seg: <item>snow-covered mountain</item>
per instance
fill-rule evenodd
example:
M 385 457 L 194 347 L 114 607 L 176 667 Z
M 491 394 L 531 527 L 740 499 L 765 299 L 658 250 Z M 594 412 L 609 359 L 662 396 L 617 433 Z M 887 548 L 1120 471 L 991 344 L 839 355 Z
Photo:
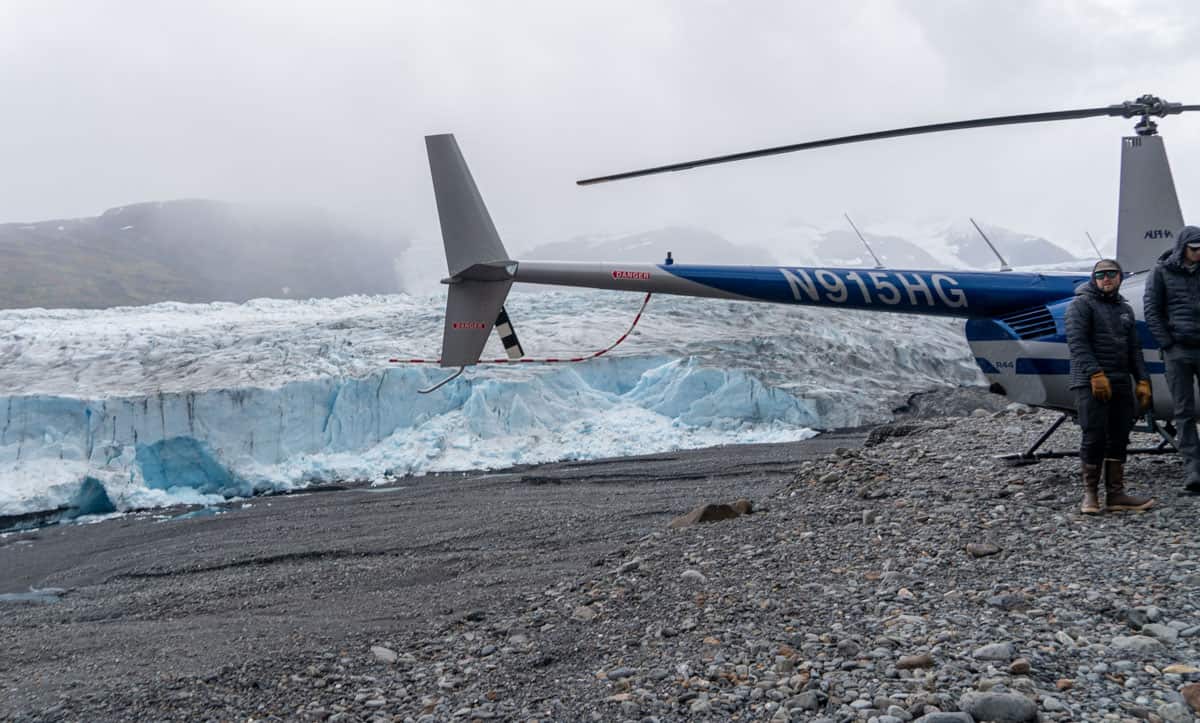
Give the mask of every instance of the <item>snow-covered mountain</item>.
M 732 443 L 796 440 L 821 429 L 885 420 L 894 405 L 916 390 L 982 382 L 956 321 L 866 313 L 655 296 L 635 333 L 611 355 L 581 364 L 479 366 L 431 395 L 417 393 L 448 374 L 432 364 L 388 364 L 389 357 L 435 359 L 440 341 L 444 294 L 191 305 L 174 303 L 100 310 L 0 310 L 0 518 L 47 511 L 64 516 L 189 502 L 202 503 L 331 480 L 368 479 L 422 472 L 500 467 L 569 458 L 582 459 Z M 641 303 L 640 295 L 612 292 L 552 291 L 511 295 L 507 307 L 529 356 L 568 356 L 603 348 L 625 331 Z M 503 357 L 503 350 L 493 338 L 483 358 Z
M 541 244 L 515 254 L 519 258 L 574 261 L 618 261 L 660 264 L 670 250 L 678 263 L 853 266 L 872 266 L 876 264 L 852 228 L 822 228 L 796 223 L 737 244 L 709 230 L 675 227 L 637 233 L 578 237 L 571 240 Z M 897 268 L 998 269 L 999 263 L 971 224 L 966 221 L 905 227 L 863 229 L 865 238 L 885 266 Z M 1047 266 L 1075 260 L 1073 254 L 1044 238 L 981 222 L 982 229 L 1011 266 Z
M 893 268 L 934 268 L 998 270 L 999 262 L 967 219 L 960 222 L 940 222 L 921 225 L 901 224 L 885 224 L 860 228 L 872 249 L 885 266 Z M 762 242 L 781 262 L 796 265 L 871 266 L 876 264 L 852 228 L 820 228 L 796 223 L 773 232 Z M 981 228 L 1011 267 L 1049 266 L 1075 260 L 1075 255 L 1049 240 L 1038 236 L 1014 231 L 993 224 L 980 223 Z
M 538 245 L 521 254 L 525 258 L 544 260 L 585 261 L 619 261 L 629 263 L 662 263 L 669 251 L 677 262 L 691 264 L 774 264 L 779 262 L 768 250 L 752 244 L 735 244 L 715 233 L 701 229 L 684 227 L 669 227 L 655 230 L 625 234 L 582 236 L 569 240 Z

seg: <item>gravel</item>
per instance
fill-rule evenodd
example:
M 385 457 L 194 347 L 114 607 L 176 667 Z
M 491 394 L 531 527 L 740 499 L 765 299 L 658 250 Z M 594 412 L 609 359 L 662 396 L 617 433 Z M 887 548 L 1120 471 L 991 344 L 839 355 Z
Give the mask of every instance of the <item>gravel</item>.
M 364 529 L 353 509 L 388 497 L 352 490 L 323 496 L 344 502 L 298 505 L 233 529 L 255 542 L 255 557 L 235 565 L 240 549 L 212 517 L 156 545 L 161 558 L 129 551 L 135 538 L 89 532 L 123 521 L 43 530 L 29 548 L 61 533 L 63 550 L 90 550 L 88 565 L 73 567 L 47 552 L 36 582 L 68 589 L 59 603 L 6 605 L 0 657 L 0 717 L 18 720 L 215 719 L 370 721 L 518 720 L 527 721 L 818 720 L 835 721 L 1108 720 L 1191 721 L 1197 713 L 1181 691 L 1200 680 L 1200 498 L 1180 496 L 1181 468 L 1173 457 L 1139 457 L 1127 466 L 1132 489 L 1159 497 L 1151 511 L 1080 516 L 1076 459 L 1049 460 L 1027 468 L 1001 465 L 992 456 L 1022 447 L 1055 418 L 1017 405 L 999 411 L 981 404 L 957 417 L 905 418 L 891 430 L 828 437 L 822 445 L 776 445 L 596 466 L 551 466 L 464 481 L 460 489 L 482 497 L 472 504 L 447 494 L 445 479 L 394 493 L 395 527 Z M 704 504 L 731 504 L 741 496 L 752 500 L 754 513 L 672 530 L 670 521 Z M 326 525 L 304 544 L 275 538 L 270 519 Z M 0 540 L 0 574 L 14 569 L 21 535 Z M 1079 430 L 1066 425 L 1050 442 L 1071 449 Z M 120 543 L 105 555 L 87 543 Z M 438 519 L 437 536 L 417 521 Z M 507 506 L 521 506 L 528 514 L 505 516 Z

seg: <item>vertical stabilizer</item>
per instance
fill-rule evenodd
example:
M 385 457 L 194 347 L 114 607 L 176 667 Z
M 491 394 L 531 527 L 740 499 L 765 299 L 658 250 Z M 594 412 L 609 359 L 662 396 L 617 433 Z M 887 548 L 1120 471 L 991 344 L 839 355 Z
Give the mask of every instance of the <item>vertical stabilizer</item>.
M 1136 272 L 1152 268 L 1160 254 L 1174 246 L 1176 233 L 1184 224 L 1162 137 L 1154 135 L 1122 138 L 1122 149 L 1117 246 L 1117 260 L 1126 272 Z
M 425 137 L 449 273 L 454 275 L 475 264 L 508 260 L 508 256 L 452 133 Z
M 510 261 L 453 135 L 445 134 L 425 137 L 450 278 L 441 357 L 441 366 L 475 365 L 499 316 L 511 285 L 515 264 Z

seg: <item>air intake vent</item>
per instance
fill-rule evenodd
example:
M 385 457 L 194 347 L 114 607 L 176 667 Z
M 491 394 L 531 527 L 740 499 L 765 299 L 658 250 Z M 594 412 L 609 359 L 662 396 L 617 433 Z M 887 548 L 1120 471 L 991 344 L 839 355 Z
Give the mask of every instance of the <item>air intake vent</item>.
M 1000 316 L 1000 320 L 1012 328 L 1021 339 L 1033 339 L 1056 334 L 1056 325 L 1053 317 L 1047 307 L 1039 306 Z

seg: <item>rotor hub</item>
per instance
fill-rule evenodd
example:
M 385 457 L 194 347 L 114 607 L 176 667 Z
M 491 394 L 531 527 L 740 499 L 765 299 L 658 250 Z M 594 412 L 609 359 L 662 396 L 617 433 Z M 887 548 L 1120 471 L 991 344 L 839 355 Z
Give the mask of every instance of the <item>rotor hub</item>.
M 1151 94 L 1145 94 L 1133 101 L 1126 101 L 1119 105 L 1110 106 L 1110 114 L 1127 118 L 1141 117 L 1134 127 L 1135 132 L 1140 136 L 1157 135 L 1157 124 L 1150 116 L 1164 117 L 1171 114 L 1182 113 L 1183 105 L 1179 103 L 1172 103 Z

